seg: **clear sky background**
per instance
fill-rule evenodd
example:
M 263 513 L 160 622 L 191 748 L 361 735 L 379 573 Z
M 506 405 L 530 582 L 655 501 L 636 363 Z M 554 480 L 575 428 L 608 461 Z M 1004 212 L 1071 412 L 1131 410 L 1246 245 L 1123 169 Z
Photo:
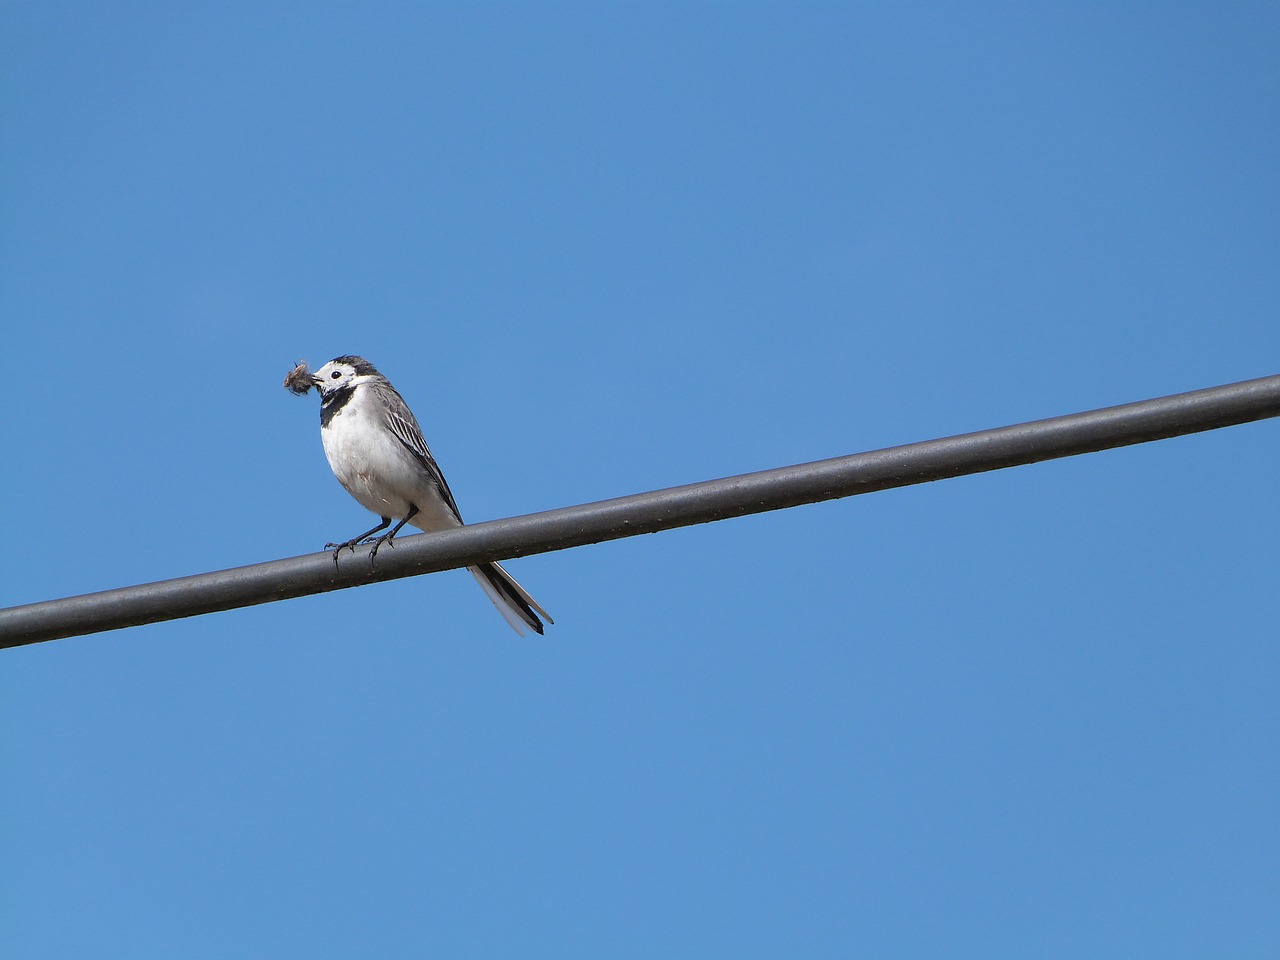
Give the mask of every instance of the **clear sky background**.
M 292 363 L 359 352 L 380 366 L 411 403 L 468 519 L 495 518 L 1280 373 L 1280 8 L 1272 4 L 212 4 L 7 3 L 0 7 L 0 306 L 4 348 L 1 602 L 29 602 L 311 552 L 372 522 L 327 471 L 315 401 L 280 389 Z M 7 958 L 444 957 L 1267 957 L 1280 954 L 1279 425 L 1273 422 L 520 560 L 509 567 L 559 621 L 544 638 L 518 639 L 461 571 L 0 653 L 0 954 Z

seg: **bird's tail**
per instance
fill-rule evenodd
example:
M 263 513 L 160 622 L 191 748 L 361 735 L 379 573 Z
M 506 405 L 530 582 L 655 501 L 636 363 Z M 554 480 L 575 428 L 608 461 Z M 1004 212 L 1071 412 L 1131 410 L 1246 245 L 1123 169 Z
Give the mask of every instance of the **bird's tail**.
M 528 628 L 541 635 L 543 631 L 543 623 L 538 614 L 549 623 L 555 622 L 538 603 L 496 562 L 472 566 L 467 568 L 511 627 L 522 637 Z

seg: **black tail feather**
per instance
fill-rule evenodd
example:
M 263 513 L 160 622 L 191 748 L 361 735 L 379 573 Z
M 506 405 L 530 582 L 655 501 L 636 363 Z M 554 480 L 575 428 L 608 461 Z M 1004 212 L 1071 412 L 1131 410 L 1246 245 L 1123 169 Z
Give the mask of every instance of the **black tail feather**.
M 555 623 L 552 619 L 522 587 L 497 563 L 485 563 L 468 568 L 510 625 L 519 633 L 523 634 L 525 626 L 540 635 L 544 634 L 544 626 L 539 614 L 549 623 Z

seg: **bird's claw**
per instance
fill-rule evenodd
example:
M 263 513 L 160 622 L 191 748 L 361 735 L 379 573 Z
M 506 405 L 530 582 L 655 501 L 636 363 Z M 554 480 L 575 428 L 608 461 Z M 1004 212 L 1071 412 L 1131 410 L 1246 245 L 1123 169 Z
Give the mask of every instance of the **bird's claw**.
M 383 544 L 387 544 L 394 548 L 394 534 L 387 534 L 380 537 L 370 539 L 373 545 L 370 555 L 371 568 L 378 551 Z
M 330 542 L 325 544 L 325 550 L 333 549 L 332 557 L 335 567 L 335 571 L 339 569 L 339 556 L 342 549 L 349 548 L 354 555 L 356 546 L 367 541 L 368 538 L 358 538 L 342 542 Z

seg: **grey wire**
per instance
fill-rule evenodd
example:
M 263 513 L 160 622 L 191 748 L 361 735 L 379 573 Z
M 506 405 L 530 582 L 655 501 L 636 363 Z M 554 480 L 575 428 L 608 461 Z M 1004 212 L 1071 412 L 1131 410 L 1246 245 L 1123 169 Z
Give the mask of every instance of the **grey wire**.
M 660 490 L 522 516 L 468 525 L 456 530 L 397 539 L 395 549 L 382 549 L 373 568 L 366 547 L 343 553 L 337 569 L 330 553 L 318 553 L 0 610 L 0 647 L 10 647 L 231 609 L 491 561 L 547 552 L 625 537 L 1156 440 L 1280 416 L 1280 375 L 1118 406 Z

